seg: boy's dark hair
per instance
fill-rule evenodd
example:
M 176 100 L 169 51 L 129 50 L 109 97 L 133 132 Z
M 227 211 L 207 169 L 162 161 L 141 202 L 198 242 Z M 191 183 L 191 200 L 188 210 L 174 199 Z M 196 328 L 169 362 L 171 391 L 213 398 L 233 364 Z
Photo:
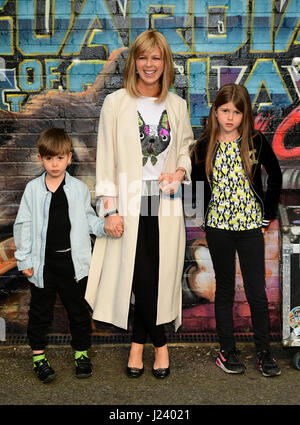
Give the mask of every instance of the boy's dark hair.
M 41 157 L 50 156 L 50 157 L 55 156 L 61 154 L 70 154 L 72 147 L 72 141 L 69 135 L 65 131 L 64 129 L 58 128 L 49 128 L 40 133 L 37 143 L 38 151 Z

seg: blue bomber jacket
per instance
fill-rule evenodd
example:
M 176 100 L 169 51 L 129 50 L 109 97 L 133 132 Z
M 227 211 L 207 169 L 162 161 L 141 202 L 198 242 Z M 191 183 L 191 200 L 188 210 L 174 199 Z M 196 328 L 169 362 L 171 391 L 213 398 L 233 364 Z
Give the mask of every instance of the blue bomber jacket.
M 16 249 L 15 256 L 19 270 L 33 268 L 33 276 L 27 279 L 39 288 L 44 288 L 43 276 L 43 272 L 45 261 L 46 238 L 48 225 L 49 211 L 52 193 L 46 189 L 45 178 L 46 172 L 28 183 L 23 194 L 13 230 Z M 69 215 L 71 226 L 70 236 L 71 248 L 71 254 L 75 272 L 75 279 L 78 281 L 87 276 L 89 271 L 91 256 L 91 244 L 90 233 L 98 237 L 105 236 L 104 227 L 104 220 L 98 217 L 91 205 L 90 191 L 85 183 L 66 172 L 64 189 L 68 203 Z
M 256 132 L 252 135 L 253 139 L 254 150 L 251 154 L 252 162 L 252 180 L 251 184 L 254 194 L 262 209 L 263 221 L 263 226 L 266 226 L 272 219 L 276 218 L 277 206 L 279 201 L 282 182 L 282 176 L 280 167 L 277 158 L 265 136 L 261 132 Z M 198 141 L 196 147 L 196 156 L 194 151 L 192 154 L 192 169 L 191 178 L 193 186 L 193 202 L 195 202 L 195 183 L 200 181 L 204 181 L 204 207 L 205 217 L 211 198 L 211 188 L 205 172 L 205 161 L 208 142 L 208 138 L 203 138 Z M 262 177 L 261 170 L 263 166 L 267 174 L 266 189 L 267 190 L 263 191 Z M 204 223 L 205 228 L 205 218 Z

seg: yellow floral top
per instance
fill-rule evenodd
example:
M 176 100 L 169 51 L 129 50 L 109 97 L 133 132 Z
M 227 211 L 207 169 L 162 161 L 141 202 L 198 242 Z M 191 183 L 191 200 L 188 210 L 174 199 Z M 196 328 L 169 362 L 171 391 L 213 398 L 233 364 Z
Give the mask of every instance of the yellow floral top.
M 221 229 L 238 231 L 243 230 L 248 230 L 261 227 L 262 223 L 262 213 L 260 205 L 255 197 L 247 176 L 243 167 L 240 151 L 240 138 L 238 141 L 218 143 L 213 172 L 212 187 L 212 197 L 208 209 L 207 226 Z

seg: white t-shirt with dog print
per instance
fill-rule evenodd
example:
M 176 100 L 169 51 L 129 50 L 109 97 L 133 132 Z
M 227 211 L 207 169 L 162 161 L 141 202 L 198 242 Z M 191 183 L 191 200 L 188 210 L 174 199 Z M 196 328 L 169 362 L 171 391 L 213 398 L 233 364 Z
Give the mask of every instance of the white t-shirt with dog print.
M 157 180 L 163 169 L 163 165 L 171 145 L 171 131 L 164 101 L 159 103 L 155 102 L 156 98 L 152 97 L 139 97 L 137 101 L 138 120 L 140 137 L 142 151 L 143 169 L 143 180 Z

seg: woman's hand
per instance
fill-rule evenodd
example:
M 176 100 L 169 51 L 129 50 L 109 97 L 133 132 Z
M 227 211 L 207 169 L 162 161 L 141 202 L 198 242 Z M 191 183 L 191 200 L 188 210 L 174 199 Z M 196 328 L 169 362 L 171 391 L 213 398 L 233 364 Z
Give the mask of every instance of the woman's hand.
M 158 180 L 160 184 L 161 182 L 160 188 L 162 192 L 166 195 L 172 195 L 176 194 L 183 180 L 184 180 L 185 172 L 183 169 L 179 169 L 174 173 L 161 173 Z
M 123 218 L 118 214 L 114 214 L 116 215 L 111 215 L 106 217 L 105 219 L 104 228 L 105 233 L 109 236 L 113 238 L 117 238 L 121 237 L 124 231 L 124 227 Z
M 27 277 L 31 277 L 33 274 L 34 273 L 33 268 L 28 268 L 30 269 L 26 269 L 22 270 L 22 273 Z

